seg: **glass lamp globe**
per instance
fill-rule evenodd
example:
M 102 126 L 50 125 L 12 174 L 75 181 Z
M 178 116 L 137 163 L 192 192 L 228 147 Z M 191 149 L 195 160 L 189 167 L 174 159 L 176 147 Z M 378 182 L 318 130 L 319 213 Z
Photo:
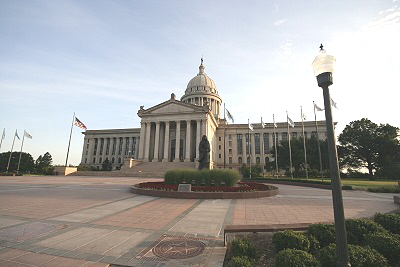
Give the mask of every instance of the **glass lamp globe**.
M 334 56 L 327 54 L 325 50 L 323 48 L 322 43 L 320 47 L 321 49 L 319 53 L 316 57 L 312 64 L 314 72 L 314 74 L 316 77 L 321 74 L 324 73 L 333 73 L 334 71 L 334 64 L 336 60 Z

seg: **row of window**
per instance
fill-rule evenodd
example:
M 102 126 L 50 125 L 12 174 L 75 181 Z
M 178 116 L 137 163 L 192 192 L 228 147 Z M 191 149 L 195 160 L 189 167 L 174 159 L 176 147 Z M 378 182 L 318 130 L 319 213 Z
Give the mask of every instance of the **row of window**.
M 120 138 L 96 138 L 94 140 L 94 146 L 93 155 L 103 155 L 104 145 L 106 146 L 105 152 L 105 155 L 117 155 L 121 155 L 123 150 L 123 144 L 124 138 L 122 137 L 118 137 Z M 130 151 L 131 155 L 135 155 L 136 147 L 136 141 L 137 143 L 136 137 L 131 138 L 129 137 L 125 137 L 125 140 L 124 155 L 128 155 Z M 89 152 L 89 139 L 87 139 L 86 154 L 87 156 Z M 110 152 L 110 147 L 112 141 L 112 148 Z M 118 149 L 117 146 L 117 139 L 118 139 Z M 130 144 L 131 139 L 132 143 Z
M 101 164 L 103 163 L 102 158 L 103 157 L 99 157 L 97 161 L 96 162 L 96 157 L 93 157 L 93 161 L 94 165 L 96 163 Z M 117 161 L 119 164 L 123 162 L 122 161 L 121 157 L 118 157 Z M 113 163 L 114 164 L 116 160 L 115 157 L 112 157 L 111 159 L 111 163 Z M 85 159 L 85 164 L 89 163 L 88 162 L 88 160 L 86 157 Z M 108 157 L 106 157 L 105 160 L 108 160 Z

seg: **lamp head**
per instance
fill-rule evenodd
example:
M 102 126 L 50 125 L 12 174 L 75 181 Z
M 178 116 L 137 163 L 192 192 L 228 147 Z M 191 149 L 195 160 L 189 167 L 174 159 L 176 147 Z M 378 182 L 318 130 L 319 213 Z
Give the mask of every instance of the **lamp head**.
M 329 86 L 333 83 L 332 78 L 332 74 L 334 71 L 334 64 L 336 60 L 334 56 L 327 54 L 325 50 L 323 49 L 323 45 L 321 44 L 319 53 L 316 57 L 312 64 L 314 72 L 314 74 L 317 78 L 318 84 L 318 86 L 323 87 Z

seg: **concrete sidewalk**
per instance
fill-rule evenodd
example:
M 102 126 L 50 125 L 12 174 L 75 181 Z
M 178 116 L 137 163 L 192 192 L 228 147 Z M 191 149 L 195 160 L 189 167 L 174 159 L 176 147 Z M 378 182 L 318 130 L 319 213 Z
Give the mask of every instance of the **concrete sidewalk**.
M 155 179 L 145 179 L 126 177 L 111 178 L 81 177 L 0 177 L 0 266 L 106 266 L 110 263 L 129 266 L 222 266 L 225 254 L 223 243 L 223 226 L 227 224 L 275 224 L 333 222 L 331 191 L 320 189 L 279 185 L 280 195 L 262 199 L 218 200 L 170 199 L 136 195 L 129 192 L 129 185 Z M 376 212 L 387 212 L 398 209 L 398 205 L 394 204 L 392 194 L 380 194 L 357 191 L 343 191 L 346 218 L 372 217 Z

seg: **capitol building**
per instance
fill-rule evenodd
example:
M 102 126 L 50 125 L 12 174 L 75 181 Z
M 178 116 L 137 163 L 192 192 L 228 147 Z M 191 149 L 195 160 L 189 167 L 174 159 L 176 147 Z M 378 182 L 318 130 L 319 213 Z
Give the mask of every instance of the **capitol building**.
M 198 146 L 202 136 L 206 135 L 211 145 L 210 160 L 210 168 L 221 168 L 238 169 L 245 163 L 265 165 L 267 162 L 274 161 L 271 151 L 276 137 L 278 142 L 288 138 L 288 122 L 277 122 L 275 128 L 276 136 L 274 134 L 274 123 L 265 123 L 264 128 L 261 123 L 252 123 L 254 131 L 249 131 L 248 123 L 234 124 L 224 118 L 224 111 L 221 105 L 222 99 L 213 80 L 205 72 L 205 68 L 202 59 L 198 74 L 189 81 L 183 96 L 179 100 L 174 94 L 166 101 L 149 108 L 140 107 L 137 114 L 141 119 L 140 128 L 111 129 L 101 130 L 88 130 L 82 133 L 85 135 L 82 154 L 81 166 L 87 166 L 101 169 L 102 163 L 107 159 L 111 162 L 114 170 L 120 168 L 124 170 L 133 169 L 139 170 L 148 166 L 158 166 L 165 169 L 169 166 L 196 168 L 198 164 Z M 304 121 L 305 136 L 309 137 L 316 134 L 316 126 L 314 121 Z M 294 138 L 302 135 L 302 122 L 295 122 L 295 127 L 290 129 L 290 135 Z M 326 128 L 325 121 L 318 121 L 320 139 L 326 139 Z

